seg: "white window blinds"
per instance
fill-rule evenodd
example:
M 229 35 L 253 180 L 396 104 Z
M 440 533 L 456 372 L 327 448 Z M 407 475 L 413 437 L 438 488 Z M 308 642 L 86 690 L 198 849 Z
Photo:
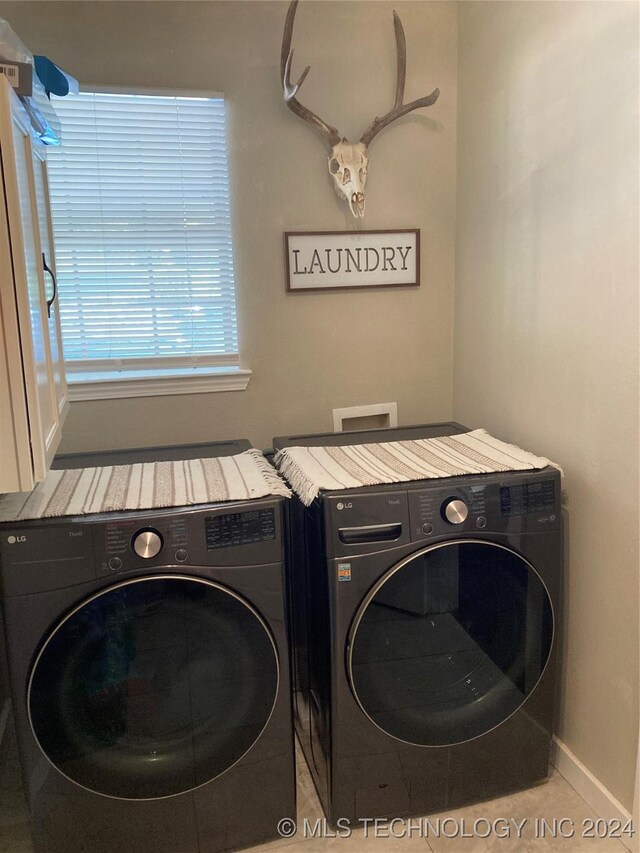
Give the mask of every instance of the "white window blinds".
M 85 93 L 54 100 L 63 128 L 63 144 L 49 155 L 50 182 L 65 359 L 72 370 L 173 368 L 182 366 L 238 364 L 238 352 L 227 165 L 225 109 L 223 97 L 199 98 Z

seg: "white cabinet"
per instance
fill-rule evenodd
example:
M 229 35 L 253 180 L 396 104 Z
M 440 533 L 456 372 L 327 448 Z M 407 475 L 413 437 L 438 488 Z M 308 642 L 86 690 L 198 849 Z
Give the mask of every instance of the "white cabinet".
M 52 367 L 56 402 L 60 425 L 66 416 L 69 404 L 64 366 L 57 286 L 55 255 L 46 156 L 46 146 L 38 139 L 32 138 L 33 149 L 34 177 L 43 271 L 45 275 L 45 296 L 47 308 Z
M 27 114 L 4 78 L 0 77 L 0 466 L 0 492 L 29 491 L 45 476 L 61 438 L 61 425 L 67 410 L 67 404 L 58 309 L 54 291 L 55 265 L 49 207 L 44 146 L 33 136 Z M 52 274 L 45 272 L 45 262 Z

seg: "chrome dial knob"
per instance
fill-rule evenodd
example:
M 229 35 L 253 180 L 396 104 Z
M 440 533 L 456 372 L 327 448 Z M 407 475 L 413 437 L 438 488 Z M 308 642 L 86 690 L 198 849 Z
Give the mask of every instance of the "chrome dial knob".
M 464 522 L 468 515 L 468 508 L 465 502 L 460 499 L 453 499 L 446 502 L 443 507 L 443 517 L 451 524 L 460 524 Z
M 141 558 L 148 559 L 155 557 L 161 550 L 163 546 L 163 541 L 161 535 L 157 532 L 153 530 L 143 530 L 136 533 L 132 541 L 132 546 L 135 553 Z

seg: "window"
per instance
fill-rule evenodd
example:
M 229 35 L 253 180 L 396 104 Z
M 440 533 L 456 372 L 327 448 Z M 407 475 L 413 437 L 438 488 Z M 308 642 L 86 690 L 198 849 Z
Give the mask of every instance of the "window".
M 63 126 L 62 146 L 50 150 L 49 173 L 65 361 L 73 397 L 82 399 L 245 388 L 251 372 L 239 368 L 227 163 L 224 97 L 192 97 L 94 92 L 56 99 L 55 106 Z

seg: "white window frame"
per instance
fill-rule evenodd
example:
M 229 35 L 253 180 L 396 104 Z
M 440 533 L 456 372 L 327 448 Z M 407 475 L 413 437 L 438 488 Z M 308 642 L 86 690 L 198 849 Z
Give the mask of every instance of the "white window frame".
M 150 366 L 147 360 L 127 359 L 119 362 L 115 359 L 94 359 L 87 361 L 66 362 L 66 376 L 70 401 L 80 401 L 232 391 L 245 391 L 253 374 L 250 369 L 241 367 L 236 364 L 220 365 L 221 357 L 217 356 L 217 366 L 208 365 L 206 356 L 185 357 L 174 361 L 183 361 L 182 366 L 161 366 L 162 357 L 158 357 L 157 366 Z M 88 93 L 197 98 L 224 98 L 224 93 L 207 90 L 188 90 L 130 86 L 86 85 L 79 91 Z M 235 357 L 229 355 L 229 361 L 236 361 Z

